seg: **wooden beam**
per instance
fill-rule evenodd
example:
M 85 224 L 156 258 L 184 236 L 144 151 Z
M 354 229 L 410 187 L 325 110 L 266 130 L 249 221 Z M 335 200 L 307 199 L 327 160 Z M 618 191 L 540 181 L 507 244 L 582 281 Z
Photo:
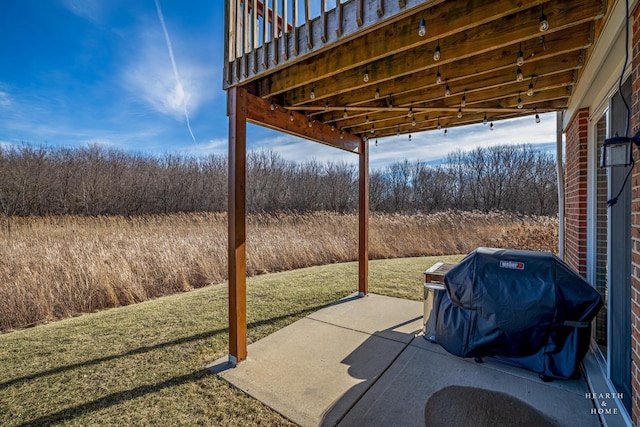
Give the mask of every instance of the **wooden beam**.
M 330 125 L 318 121 L 312 122 L 310 127 L 307 117 L 297 112 L 286 110 L 280 106 L 275 105 L 272 111 L 270 102 L 259 97 L 246 93 L 247 105 L 247 121 L 273 129 L 277 130 L 347 151 L 352 152 L 357 152 L 360 148 L 360 138 L 341 131 L 337 128 L 332 130 Z
M 228 90 L 229 140 L 228 202 L 228 271 L 229 283 L 228 287 L 229 297 L 229 357 L 231 363 L 236 364 L 246 359 L 247 355 L 246 281 L 246 210 L 245 206 L 246 192 L 246 109 L 247 93 L 244 88 L 235 87 Z
M 359 213 L 358 220 L 359 224 L 358 277 L 358 290 L 361 295 L 368 295 L 368 261 L 369 257 L 368 244 L 368 227 L 369 205 L 369 146 L 368 141 L 362 139 L 359 157 Z
M 417 37 L 413 29 L 417 27 L 420 16 L 415 15 L 386 27 L 384 31 L 373 32 L 341 45 L 328 52 L 319 54 L 265 77 L 260 83 L 259 96 L 271 96 L 352 70 L 382 59 L 393 68 L 387 75 L 372 74 L 372 84 L 383 79 L 391 79 L 398 75 L 407 75 L 417 71 L 415 67 L 406 63 L 407 57 L 399 54 L 426 44 L 431 53 L 436 40 L 441 40 L 442 57 L 441 64 L 488 52 L 521 41 L 537 37 L 535 27 L 540 15 L 539 7 L 525 9 L 534 5 L 539 5 L 543 1 L 537 0 L 514 2 L 510 8 L 499 2 L 502 8 L 498 9 L 495 1 L 481 0 L 472 14 L 468 14 L 468 4 L 463 2 L 446 2 L 426 10 L 431 14 L 448 17 L 429 20 L 428 37 Z M 555 22 L 546 35 L 592 20 L 602 9 L 601 2 L 592 0 L 570 0 L 548 12 L 548 17 Z M 438 65 L 431 60 L 429 66 Z M 416 62 L 421 58 L 410 58 Z M 422 59 L 430 59 L 429 55 Z
M 417 30 L 421 16 L 412 15 L 389 25 L 382 31 L 372 32 L 343 44 L 332 50 L 330 54 L 318 54 L 280 71 L 267 78 L 260 87 L 260 96 L 275 95 L 302 85 L 314 82 L 366 64 L 385 57 L 412 49 L 458 33 L 466 31 L 533 6 L 541 4 L 544 0 L 529 0 L 517 2 L 510 7 L 497 8 L 495 0 L 476 0 L 474 5 L 473 14 L 469 13 L 468 3 L 447 1 L 425 10 L 434 18 L 429 19 L 428 35 L 424 37 L 417 37 Z M 526 17 L 534 22 L 539 18 L 539 10 L 534 18 Z M 529 24 L 527 35 L 532 34 Z M 307 71 L 310 66 L 313 70 L 312 74 Z M 585 2 L 594 0 L 571 0 Z M 536 11 L 530 11 L 530 15 L 535 15 Z M 443 16 L 447 19 L 439 18 Z
M 323 100 L 330 98 L 330 105 L 357 105 L 361 103 L 374 101 L 374 94 L 377 87 L 380 91 L 382 103 L 385 96 L 392 92 L 397 96 L 411 92 L 416 92 L 414 99 L 425 99 L 417 92 L 422 92 L 427 88 L 436 87 L 436 73 L 440 71 L 442 79 L 452 83 L 465 78 L 477 79 L 483 75 L 493 75 L 504 69 L 515 73 L 515 61 L 519 48 L 519 42 L 483 53 L 481 57 L 475 54 L 476 45 L 468 47 L 463 43 L 456 47 L 456 52 L 466 57 L 457 61 L 443 60 L 436 64 L 432 61 L 429 50 L 424 48 L 417 49 L 402 60 L 386 60 L 366 65 L 371 78 L 369 82 L 363 81 L 361 68 L 350 70 L 325 81 L 321 84 L 305 85 L 288 92 L 283 99 L 286 106 L 309 105 L 309 92 L 312 86 L 316 89 L 314 102 L 324 104 Z M 537 36 L 524 42 L 522 48 L 527 54 L 536 53 L 533 57 L 528 58 L 523 69 L 527 76 L 533 74 L 530 64 L 561 62 L 553 66 L 557 68 L 566 62 L 565 56 L 573 57 L 592 43 L 588 34 L 589 23 L 582 25 L 547 36 L 546 49 L 539 43 Z M 421 81 L 422 85 L 416 85 L 416 81 Z

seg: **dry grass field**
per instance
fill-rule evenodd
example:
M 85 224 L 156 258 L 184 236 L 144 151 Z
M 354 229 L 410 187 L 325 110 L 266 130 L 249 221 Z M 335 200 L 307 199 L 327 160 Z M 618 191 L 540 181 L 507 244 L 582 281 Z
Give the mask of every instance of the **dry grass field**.
M 108 308 L 127 305 L 224 281 L 227 270 L 227 222 L 225 214 L 202 213 L 125 218 L 68 216 L 35 218 L 0 217 L 0 330 L 7 331 Z M 557 247 L 557 222 L 556 218 L 523 216 L 504 213 L 445 212 L 425 215 L 372 214 L 370 220 L 370 254 L 374 259 L 467 253 L 479 246 L 534 249 L 555 251 Z M 248 217 L 247 231 L 248 271 L 252 275 L 355 260 L 357 255 L 357 215 L 321 212 L 305 214 L 252 215 Z

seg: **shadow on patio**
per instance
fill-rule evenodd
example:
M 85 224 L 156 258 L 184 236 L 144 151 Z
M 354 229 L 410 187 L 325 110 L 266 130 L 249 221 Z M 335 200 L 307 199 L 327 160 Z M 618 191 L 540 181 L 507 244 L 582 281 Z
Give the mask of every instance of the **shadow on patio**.
M 316 312 L 249 346 L 249 358 L 235 369 L 227 369 L 226 359 L 215 362 L 210 369 L 228 381 L 300 425 L 381 426 L 393 425 L 410 426 L 424 426 L 424 409 L 426 401 L 433 393 L 449 385 L 463 385 L 504 392 L 526 402 L 563 425 L 600 426 L 598 415 L 592 415 L 593 401 L 586 397 L 589 390 L 584 378 L 543 383 L 537 374 L 487 358 L 483 364 L 450 355 L 438 345 L 430 343 L 418 334 L 422 325 L 422 303 L 376 295 L 362 298 L 351 297 Z

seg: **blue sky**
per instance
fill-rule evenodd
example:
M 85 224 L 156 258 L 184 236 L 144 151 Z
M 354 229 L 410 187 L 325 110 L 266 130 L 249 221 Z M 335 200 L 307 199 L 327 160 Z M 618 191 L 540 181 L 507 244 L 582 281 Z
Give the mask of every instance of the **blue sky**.
M 0 144 L 22 144 L 73 147 L 95 144 L 153 155 L 167 153 L 198 155 L 213 153 L 226 154 L 228 129 L 222 85 L 224 0 L 1 0 L 0 25 Z M 378 146 L 371 145 L 371 165 L 376 168 L 404 158 L 433 162 L 453 150 L 504 143 L 548 144 L 555 142 L 555 114 L 544 114 L 539 125 L 529 118 L 495 123 L 495 130 L 491 133 L 487 126 L 479 125 L 450 129 L 447 136 L 437 131 L 413 135 L 410 143 L 407 136 L 380 139 Z M 292 160 L 327 160 L 357 162 L 356 156 L 284 134 L 249 125 L 248 144 L 250 149 L 271 149 Z

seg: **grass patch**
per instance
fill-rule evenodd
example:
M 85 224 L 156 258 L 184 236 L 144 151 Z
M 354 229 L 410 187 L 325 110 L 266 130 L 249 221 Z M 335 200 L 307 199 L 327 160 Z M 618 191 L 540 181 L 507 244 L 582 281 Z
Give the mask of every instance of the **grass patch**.
M 175 425 L 264 425 L 275 426 L 292 424 L 278 414 L 204 369 L 207 364 L 227 354 L 227 295 L 226 284 L 210 286 L 190 292 L 165 297 L 135 305 L 112 309 L 18 331 L 0 336 L 0 426 L 37 426 L 55 424 L 70 426 Z M 249 343 L 258 340 L 326 305 L 357 290 L 357 263 L 342 263 L 253 277 L 248 280 L 248 301 Z M 439 260 L 458 261 L 462 256 L 440 256 L 374 261 L 370 262 L 370 289 L 372 293 L 420 300 L 422 293 L 423 271 Z

